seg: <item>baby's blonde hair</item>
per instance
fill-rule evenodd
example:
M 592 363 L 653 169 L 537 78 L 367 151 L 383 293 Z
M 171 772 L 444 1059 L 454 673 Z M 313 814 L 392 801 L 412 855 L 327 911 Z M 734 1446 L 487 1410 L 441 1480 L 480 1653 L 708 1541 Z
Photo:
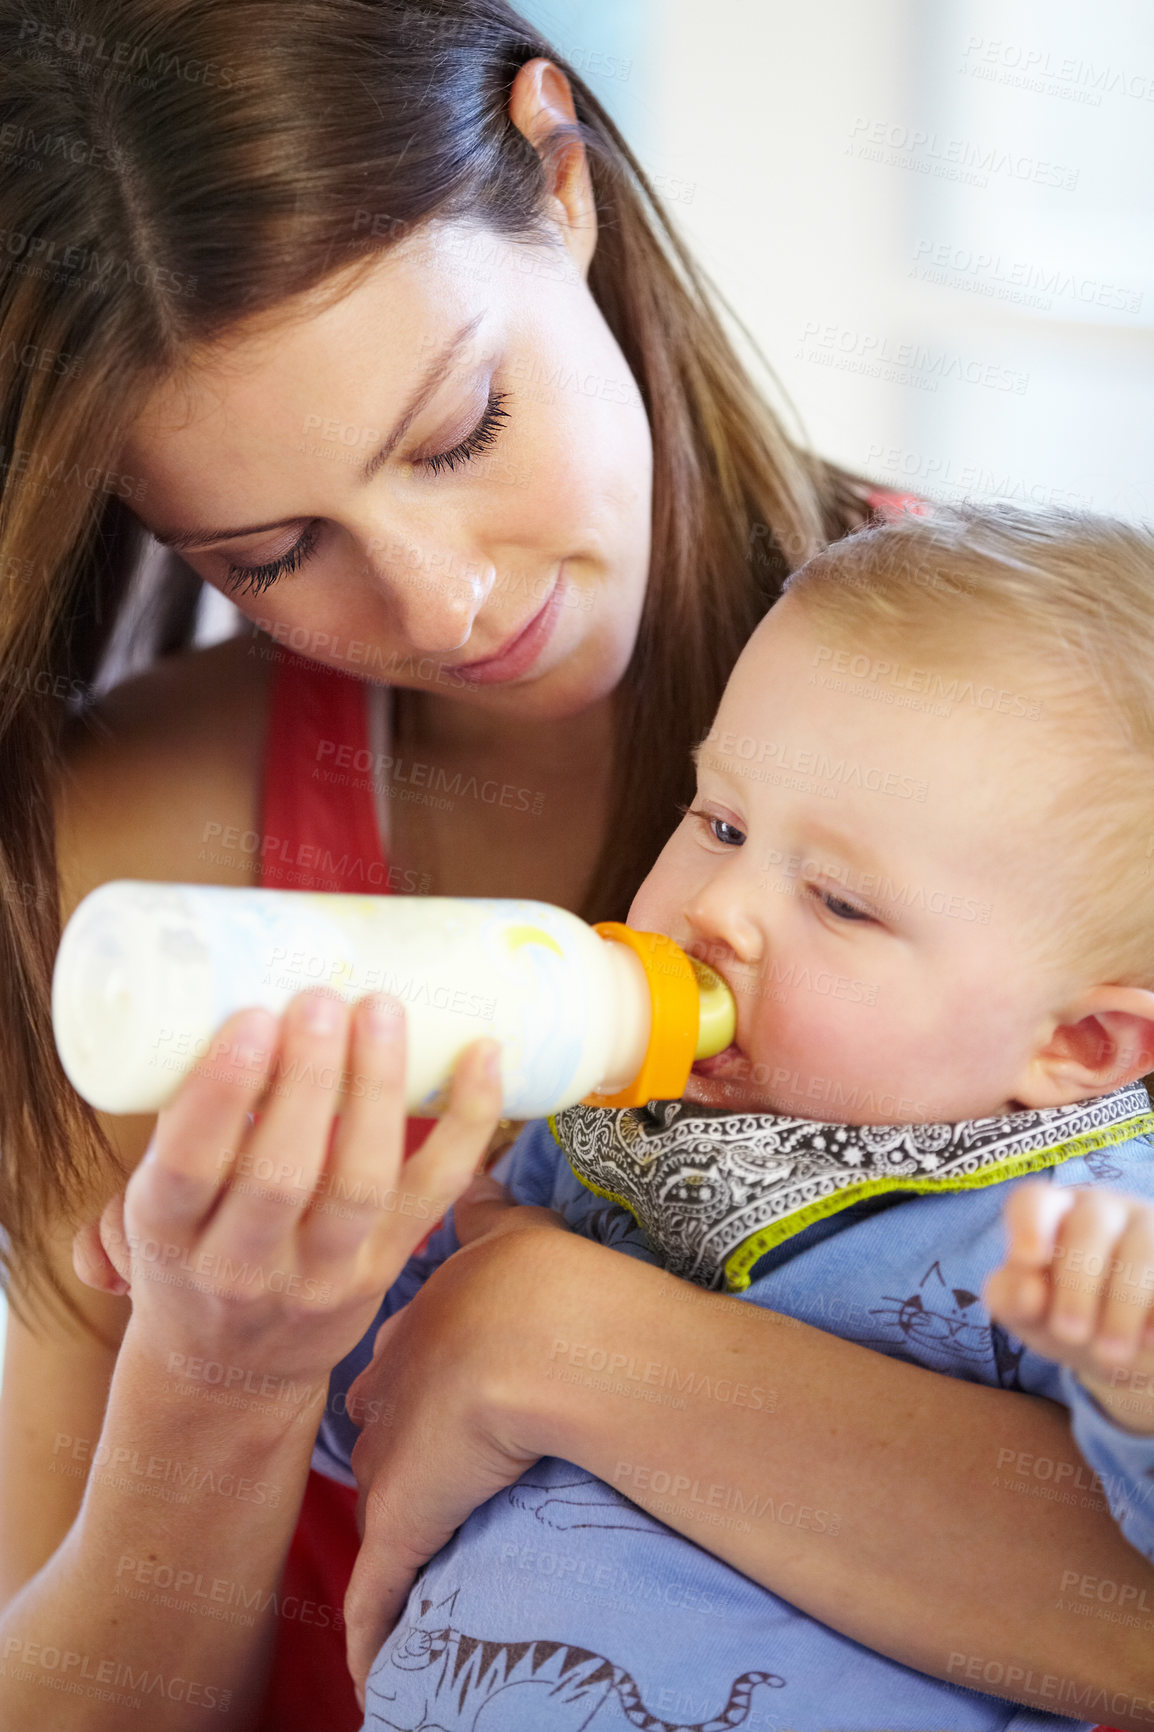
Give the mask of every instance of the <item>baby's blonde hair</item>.
M 1040 741 L 1054 744 L 1055 781 L 1048 863 L 1061 873 L 1061 904 L 1053 908 L 1046 941 L 1056 960 L 1075 955 L 1104 982 L 1154 986 L 1154 531 L 1090 513 L 963 505 L 908 512 L 848 536 L 814 556 L 789 579 L 786 592 L 803 606 L 826 640 L 859 653 L 867 649 L 936 671 L 929 688 L 947 692 L 954 683 L 941 675 L 999 670 L 1014 713 L 1034 717 Z

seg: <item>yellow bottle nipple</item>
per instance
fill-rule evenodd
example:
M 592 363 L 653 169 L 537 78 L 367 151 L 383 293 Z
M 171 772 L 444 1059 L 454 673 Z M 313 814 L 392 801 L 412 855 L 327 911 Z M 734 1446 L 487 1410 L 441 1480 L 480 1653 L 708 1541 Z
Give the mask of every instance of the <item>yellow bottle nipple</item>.
M 733 1042 L 736 1030 L 735 1002 L 731 991 L 722 977 L 706 964 L 691 956 L 688 959 L 695 975 L 699 996 L 698 1031 L 694 1056 L 695 1060 L 711 1057 L 721 1052 Z

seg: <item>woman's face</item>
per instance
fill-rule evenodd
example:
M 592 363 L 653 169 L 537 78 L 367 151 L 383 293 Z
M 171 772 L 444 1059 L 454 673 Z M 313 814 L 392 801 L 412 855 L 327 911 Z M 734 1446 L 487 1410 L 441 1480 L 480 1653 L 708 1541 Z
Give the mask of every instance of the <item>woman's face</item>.
M 518 243 L 466 223 L 431 223 L 386 250 L 363 279 L 330 305 L 305 296 L 282 317 L 242 328 L 153 393 L 132 430 L 123 458 L 149 484 L 142 520 L 261 628 L 306 656 L 355 674 L 458 699 L 487 710 L 544 719 L 573 715 L 606 696 L 622 678 L 635 642 L 649 566 L 652 452 L 648 421 L 628 367 L 586 284 L 587 255 L 567 239 Z

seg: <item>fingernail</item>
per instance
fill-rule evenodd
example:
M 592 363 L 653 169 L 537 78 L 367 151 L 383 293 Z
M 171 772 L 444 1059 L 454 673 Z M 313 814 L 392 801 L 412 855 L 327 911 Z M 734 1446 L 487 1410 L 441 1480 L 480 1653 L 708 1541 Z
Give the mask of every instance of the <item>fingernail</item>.
M 501 1047 L 496 1041 L 489 1041 L 484 1055 L 482 1068 L 484 1077 L 491 1082 L 499 1081 L 501 1074 Z
M 386 1039 L 398 1038 L 401 1032 L 403 1013 L 392 1000 L 375 997 L 370 999 L 369 1022 L 372 1034 L 377 1038 Z
M 315 1033 L 329 1033 L 334 1031 L 338 1025 L 340 1016 L 340 1006 L 335 999 L 327 995 L 311 995 L 307 1000 L 304 1015 L 305 1024 Z
M 236 1034 L 236 1055 L 239 1062 L 248 1066 L 260 1063 L 271 1047 L 275 1038 L 276 1020 L 272 1013 L 262 1009 L 254 1009 L 243 1017 Z

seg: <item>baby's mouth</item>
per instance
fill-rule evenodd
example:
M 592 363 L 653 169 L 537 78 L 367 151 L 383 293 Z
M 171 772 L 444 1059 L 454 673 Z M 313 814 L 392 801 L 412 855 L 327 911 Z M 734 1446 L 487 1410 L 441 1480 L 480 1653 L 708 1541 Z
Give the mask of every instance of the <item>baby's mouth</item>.
M 747 1070 L 749 1064 L 748 1057 L 736 1042 L 731 1042 L 725 1049 L 709 1058 L 696 1060 L 691 1068 L 691 1074 L 712 1078 L 716 1077 L 725 1078 L 737 1075 Z
M 729 1028 L 733 1029 L 734 1037 L 727 1046 L 709 1056 L 696 1059 L 691 1067 L 691 1075 L 706 1079 L 726 1080 L 746 1076 L 750 1068 L 749 1058 L 737 1039 L 740 1032 L 740 993 L 742 988 L 712 956 L 705 955 L 695 960 L 695 967 L 700 966 L 720 979 L 728 989 L 729 1003 Z M 691 958 L 695 951 L 689 950 Z

